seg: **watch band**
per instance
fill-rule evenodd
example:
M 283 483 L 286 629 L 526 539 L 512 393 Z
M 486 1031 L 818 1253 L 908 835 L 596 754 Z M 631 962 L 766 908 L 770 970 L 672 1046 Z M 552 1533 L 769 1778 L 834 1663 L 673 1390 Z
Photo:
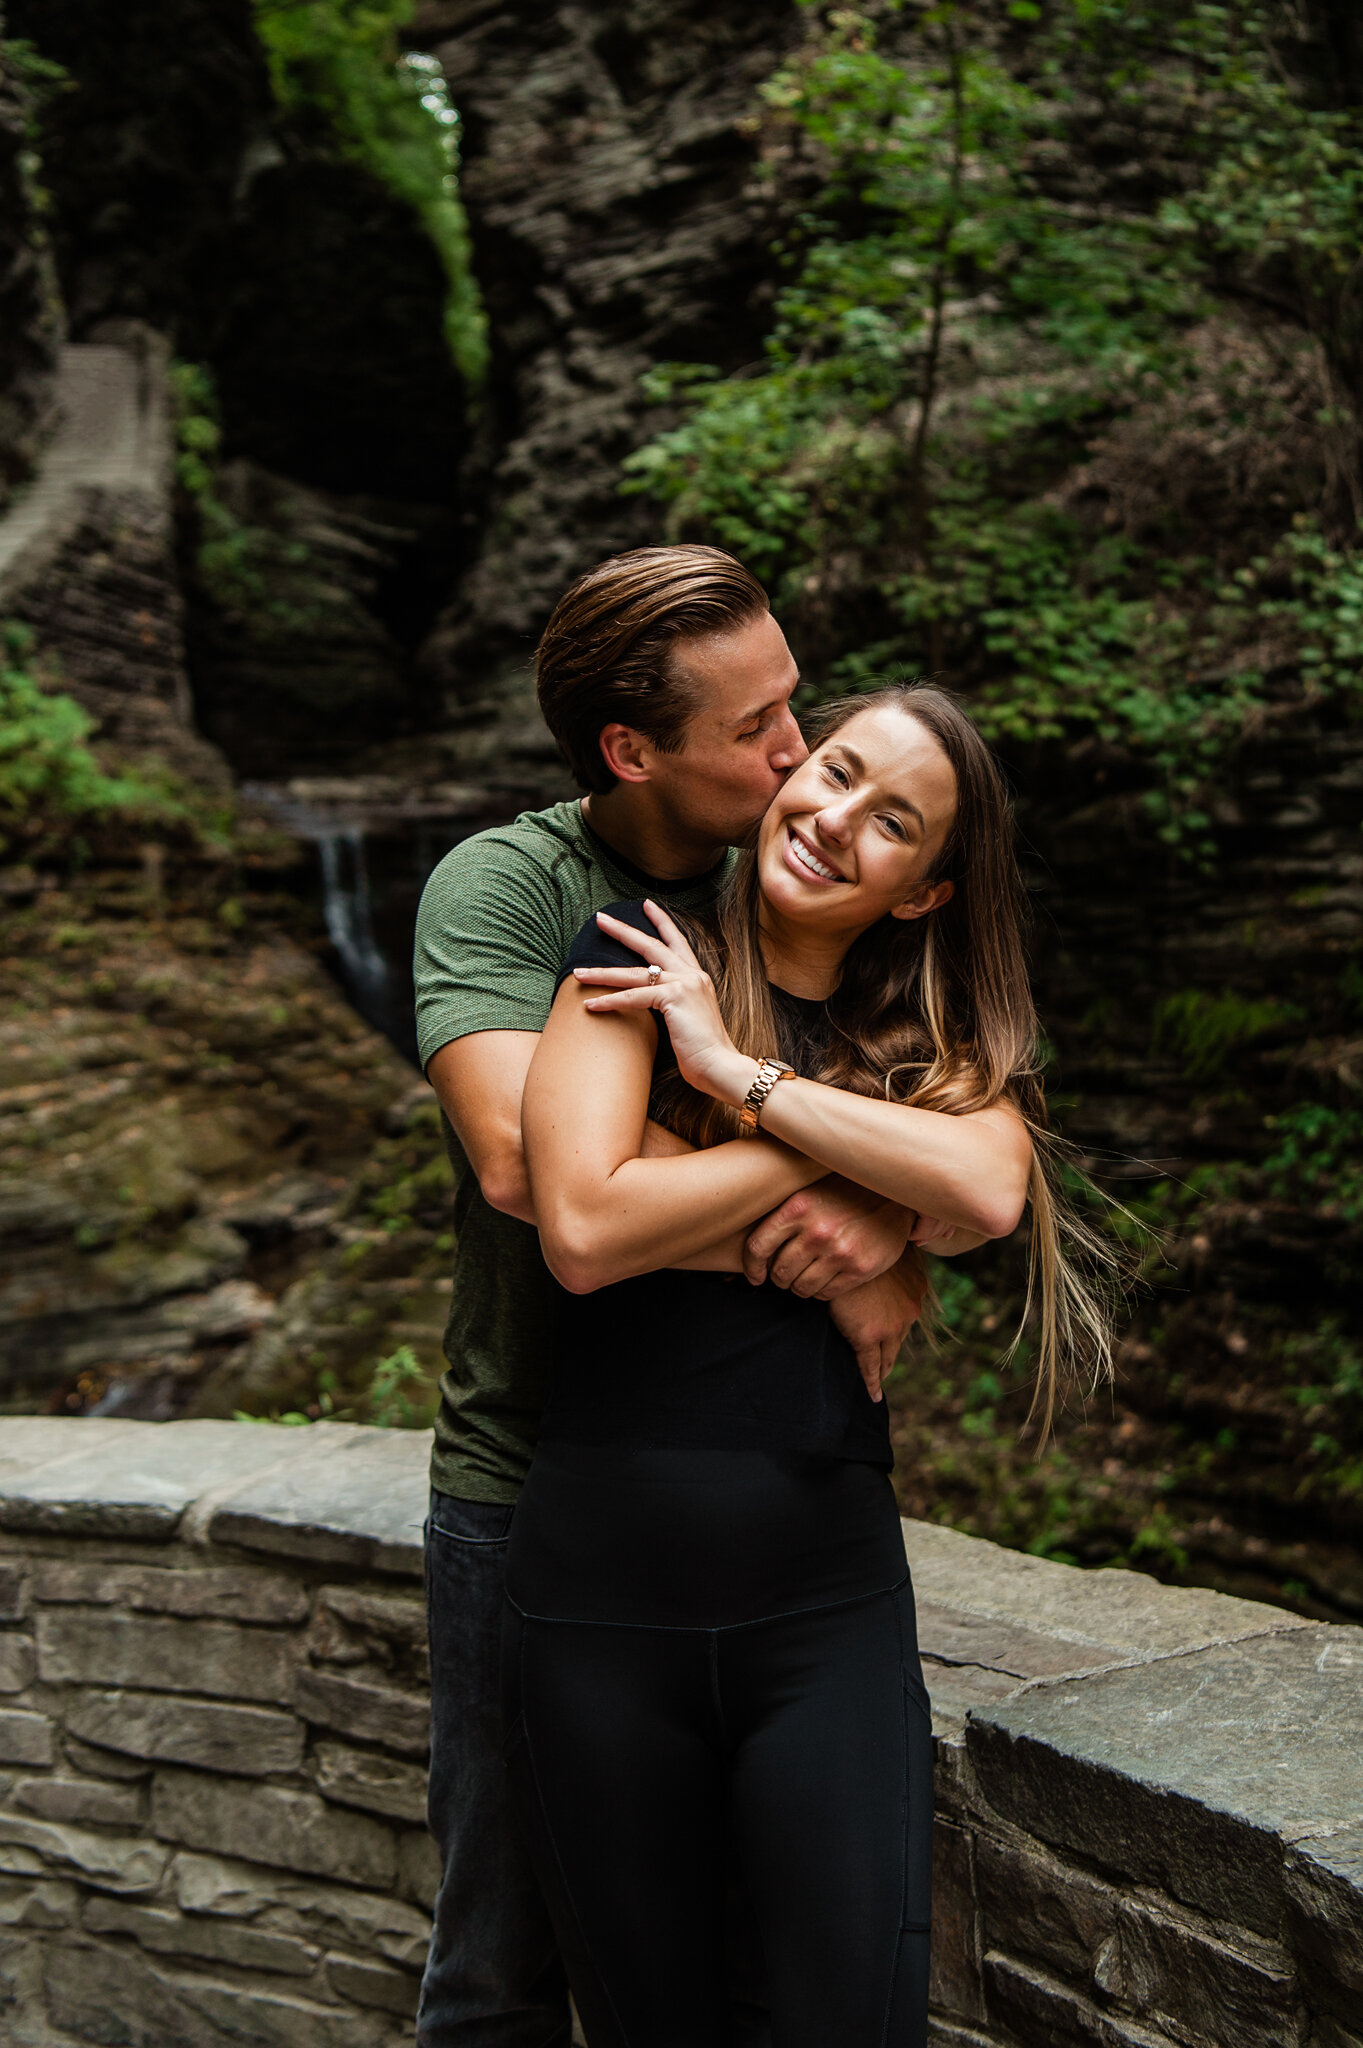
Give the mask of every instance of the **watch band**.
M 790 1065 L 778 1059 L 768 1056 L 760 1059 L 758 1072 L 740 1109 L 740 1135 L 749 1137 L 757 1134 L 761 1114 L 768 1098 L 781 1078 L 794 1076 L 795 1070 Z

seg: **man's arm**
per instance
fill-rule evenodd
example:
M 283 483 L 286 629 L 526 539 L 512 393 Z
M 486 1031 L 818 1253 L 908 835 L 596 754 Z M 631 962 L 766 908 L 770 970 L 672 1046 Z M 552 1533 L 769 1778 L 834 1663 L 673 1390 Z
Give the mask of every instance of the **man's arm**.
M 521 1104 L 527 1072 L 540 1039 L 537 1031 L 489 1030 L 470 1034 L 444 1045 L 428 1061 L 426 1074 L 468 1157 L 484 1197 L 491 1207 L 532 1225 L 535 1221 L 521 1133 Z
M 753 1228 L 745 1243 L 742 1264 L 746 1277 L 755 1285 L 767 1279 L 804 1297 L 816 1297 L 832 1302 L 894 1269 L 908 1248 L 921 1247 L 940 1257 L 956 1256 L 987 1241 L 982 1234 L 956 1229 L 928 1216 L 918 1216 L 835 1174 L 796 1193 Z
M 882 1275 L 841 1296 L 831 1305 L 832 1320 L 855 1352 L 859 1370 L 873 1401 L 882 1400 L 881 1388 L 894 1365 L 908 1333 L 919 1318 L 928 1289 L 928 1277 L 917 1249 L 910 1245 L 897 1264 Z

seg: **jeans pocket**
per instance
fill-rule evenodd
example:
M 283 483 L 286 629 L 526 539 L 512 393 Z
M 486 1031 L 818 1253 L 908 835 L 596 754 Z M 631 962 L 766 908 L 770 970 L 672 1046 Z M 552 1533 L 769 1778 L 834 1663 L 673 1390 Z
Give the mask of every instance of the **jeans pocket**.
M 515 1506 L 498 1503 L 464 1500 L 432 1492 L 427 1524 L 427 1534 L 440 1536 L 454 1543 L 480 1547 L 504 1544 L 508 1541 Z

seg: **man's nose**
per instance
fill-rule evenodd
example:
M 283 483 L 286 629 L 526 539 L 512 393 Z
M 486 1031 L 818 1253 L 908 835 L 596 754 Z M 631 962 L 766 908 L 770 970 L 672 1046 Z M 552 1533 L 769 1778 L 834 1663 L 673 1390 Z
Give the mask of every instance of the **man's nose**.
M 808 757 L 809 751 L 799 727 L 792 713 L 787 709 L 777 735 L 776 749 L 769 757 L 771 767 L 779 772 L 785 773 L 802 764 Z

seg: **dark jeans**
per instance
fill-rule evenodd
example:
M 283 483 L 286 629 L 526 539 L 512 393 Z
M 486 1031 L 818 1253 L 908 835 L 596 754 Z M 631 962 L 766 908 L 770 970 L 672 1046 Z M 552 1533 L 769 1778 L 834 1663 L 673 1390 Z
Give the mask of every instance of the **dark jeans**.
M 431 1659 L 431 1757 L 428 1822 L 441 1854 L 443 1873 L 435 1904 L 432 1942 L 421 1991 L 417 2037 L 419 2048 L 568 2048 L 571 2037 L 566 1978 L 545 1906 L 512 1821 L 504 1762 L 499 1672 L 507 1544 L 512 1508 L 432 1494 L 426 1535 L 425 1568 Z

